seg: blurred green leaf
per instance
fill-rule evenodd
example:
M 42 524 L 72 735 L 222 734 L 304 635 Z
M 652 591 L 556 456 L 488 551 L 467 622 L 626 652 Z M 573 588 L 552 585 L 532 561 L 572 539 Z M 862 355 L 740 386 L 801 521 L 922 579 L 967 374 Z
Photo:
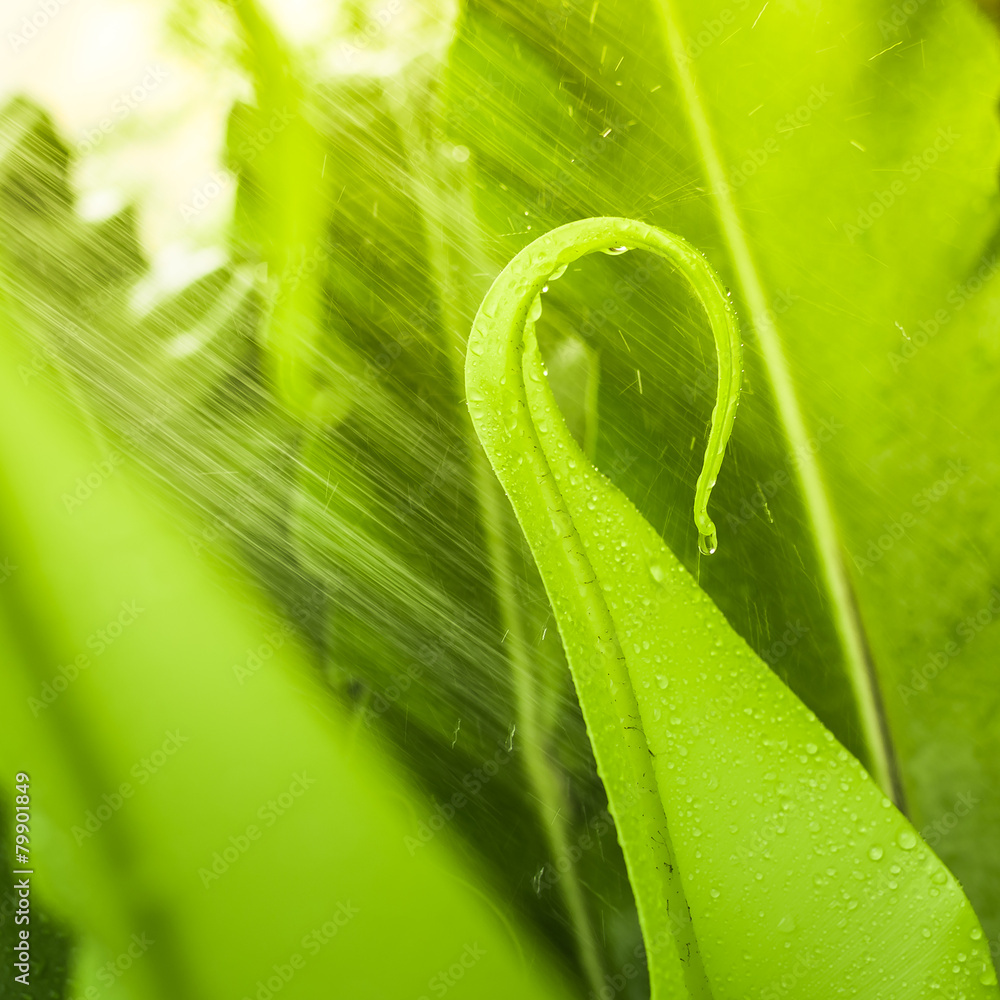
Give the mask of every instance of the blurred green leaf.
M 258 595 L 235 586 L 214 560 L 196 557 L 183 537 L 154 512 L 113 449 L 88 443 L 55 406 L 15 374 L 23 351 L 6 339 L 0 371 L 2 548 L 10 571 L 0 595 L 0 644 L 4 650 L 2 754 L 8 778 L 22 769 L 30 773 L 32 889 L 65 916 L 87 943 L 87 963 L 73 984 L 85 997 L 101 995 L 109 980 L 127 977 L 127 995 L 139 997 L 250 995 L 315 996 L 332 987 L 358 997 L 415 996 L 447 986 L 456 996 L 565 996 L 557 978 L 496 904 L 484 896 L 480 875 L 453 861 L 444 835 L 413 849 L 423 820 L 436 815 L 430 803 L 412 795 L 310 675 L 288 626 L 267 612 Z

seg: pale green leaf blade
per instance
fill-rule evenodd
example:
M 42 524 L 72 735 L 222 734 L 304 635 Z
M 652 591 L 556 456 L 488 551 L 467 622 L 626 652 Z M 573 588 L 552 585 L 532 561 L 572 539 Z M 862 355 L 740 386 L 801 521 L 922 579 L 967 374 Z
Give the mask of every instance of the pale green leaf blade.
M 0 494 L 3 546 L 13 569 L 0 594 L 0 640 L 4 648 L 2 754 L 6 772 L 31 771 L 34 888 L 72 923 L 89 946 L 77 985 L 98 990 L 104 980 L 85 979 L 94 957 L 124 963 L 133 947 L 128 989 L 135 998 L 252 996 L 270 989 L 290 998 L 341 992 L 358 997 L 419 996 L 448 982 L 456 997 L 565 996 L 559 978 L 506 914 L 476 887 L 479 872 L 455 861 L 445 833 L 414 850 L 412 839 L 434 808 L 404 786 L 363 734 L 355 734 L 296 649 L 291 630 L 212 558 L 198 555 L 110 453 L 88 443 L 53 400 L 15 374 L 22 353 L 7 340 L 1 369 Z

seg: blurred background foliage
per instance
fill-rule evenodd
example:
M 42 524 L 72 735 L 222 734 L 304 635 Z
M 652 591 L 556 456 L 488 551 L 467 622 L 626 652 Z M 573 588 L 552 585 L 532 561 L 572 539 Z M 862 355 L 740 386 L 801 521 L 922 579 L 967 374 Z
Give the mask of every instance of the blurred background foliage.
M 273 628 L 287 622 L 348 730 L 394 759 L 429 803 L 448 803 L 488 761 L 505 761 L 450 819 L 451 848 L 530 937 L 538 937 L 578 987 L 630 962 L 640 942 L 634 906 L 547 601 L 505 500 L 487 471 L 464 409 L 462 344 L 485 288 L 514 252 L 550 227 L 587 215 L 626 215 L 667 227 L 701 247 L 732 288 L 746 333 L 746 391 L 715 499 L 720 552 L 700 558 L 689 512 L 714 392 L 713 350 L 698 309 L 675 277 L 638 254 L 584 260 L 551 286 L 538 332 L 557 395 L 577 438 L 690 567 L 733 625 L 861 760 L 874 760 L 856 698 L 859 683 L 882 709 L 897 797 L 961 881 L 1000 952 L 1000 887 L 996 679 L 998 633 L 990 603 L 998 579 L 996 362 L 998 357 L 996 43 L 992 26 L 967 2 L 693 3 L 656 0 L 218 4 L 73 1 L 27 37 L 35 5 L 4 14 L 11 54 L 0 78 L 0 235 L 6 344 L 19 385 L 52 392 L 99 462 L 121 456 L 92 498 L 65 471 L 59 501 L 73 525 L 120 480 L 132 479 L 195 565 L 210 561 Z M 233 668 L 192 648 L 184 677 Z M 283 739 L 264 704 L 244 722 Z M 801 487 L 800 469 L 817 472 L 827 508 Z M 135 848 L 157 857 L 165 842 L 155 830 Z M 5 470 L 5 489 L 23 505 L 31 494 Z M 54 984 L 67 945 L 53 938 Z M 191 777 L 206 802 L 215 777 Z M 623 994 L 644 996 L 641 976 Z

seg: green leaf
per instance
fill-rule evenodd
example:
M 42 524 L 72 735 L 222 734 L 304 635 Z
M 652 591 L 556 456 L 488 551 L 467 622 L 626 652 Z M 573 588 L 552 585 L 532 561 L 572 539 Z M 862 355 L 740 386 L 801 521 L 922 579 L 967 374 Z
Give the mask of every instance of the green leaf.
M 691 283 L 709 315 L 719 350 L 719 392 L 695 506 L 695 523 L 712 550 L 715 531 L 705 511 L 735 414 L 740 374 L 739 341 L 727 294 L 702 256 L 668 233 L 625 219 L 591 219 L 561 227 L 527 246 L 501 273 L 484 300 L 470 336 L 467 373 L 469 406 L 478 431 L 529 541 L 550 596 L 626 856 L 646 938 L 653 996 L 737 998 L 762 994 L 772 982 L 791 980 L 808 995 L 822 995 L 835 968 L 839 989 L 863 995 L 921 996 L 937 990 L 974 997 L 997 997 L 997 980 L 981 927 L 960 886 L 858 763 L 741 639 L 667 546 L 619 490 L 595 471 L 571 437 L 547 386 L 534 334 L 543 287 L 581 255 L 607 248 L 650 250 L 671 260 Z M 746 830 L 756 830 L 761 843 L 746 851 Z
M 537 335 L 548 360 L 567 337 L 582 337 L 600 363 L 595 462 L 629 496 L 749 643 L 883 782 L 895 756 L 902 785 L 894 793 L 964 883 L 993 939 L 999 926 L 1000 875 L 992 845 L 998 824 L 995 705 L 989 697 L 997 652 L 991 589 L 995 583 L 996 412 L 985 377 L 996 358 L 996 278 L 989 266 L 997 229 L 995 84 L 998 64 L 992 30 L 961 1 L 904 11 L 890 0 L 836 5 L 665 2 L 549 3 L 528 11 L 493 0 L 472 5 L 450 65 L 455 110 L 475 97 L 476 115 L 458 115 L 451 139 L 471 149 L 476 204 L 496 270 L 537 233 L 581 216 L 625 215 L 683 233 L 704 251 L 732 290 L 745 326 L 747 385 L 730 452 L 732 463 L 717 492 L 721 549 L 711 561 L 699 559 L 685 514 L 715 373 L 683 288 L 619 259 L 582 262 L 554 287 Z M 933 337 L 922 332 L 941 308 L 947 321 Z M 958 485 L 940 482 L 956 464 L 969 469 Z M 896 539 L 886 532 L 903 517 L 917 520 Z M 859 565 L 873 544 L 878 561 Z M 914 352 L 894 371 L 893 355 Z
M 333 990 L 360 997 L 418 996 L 447 984 L 457 997 L 568 997 L 557 975 L 504 911 L 482 894 L 482 873 L 456 859 L 445 834 L 415 850 L 411 845 L 434 805 L 412 792 L 316 681 L 292 631 L 215 558 L 197 558 L 188 541 L 154 506 L 164 501 L 137 487 L 118 450 L 88 441 L 52 398 L 16 374 L 25 352 L 6 335 L 0 368 L 0 548 L 7 560 L 0 598 L 3 723 L 0 750 L 6 776 L 29 772 L 31 891 L 72 925 L 83 956 L 73 985 L 86 997 L 113 980 L 132 998 L 246 996 L 280 991 L 283 997 L 314 997 Z

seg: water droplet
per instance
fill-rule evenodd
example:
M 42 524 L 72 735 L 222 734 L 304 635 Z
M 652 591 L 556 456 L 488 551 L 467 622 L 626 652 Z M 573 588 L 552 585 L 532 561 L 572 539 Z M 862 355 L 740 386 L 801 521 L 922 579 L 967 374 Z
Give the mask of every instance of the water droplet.
M 873 845 L 869 850 L 868 854 L 871 860 L 876 861 L 880 860 L 883 856 L 883 849 L 878 845 Z
M 813 754 L 817 753 L 818 749 L 817 745 L 813 743 L 808 743 L 805 745 L 805 749 L 808 754 Z
M 557 280 L 562 277 L 565 273 L 567 269 L 568 265 L 563 265 L 561 266 L 548 277 L 550 282 Z
M 904 830 L 899 834 L 898 841 L 900 847 L 905 850 L 912 850 L 916 845 L 917 839 L 914 833 L 908 830 Z
M 796 922 L 794 916 L 790 915 L 784 915 L 778 923 L 777 928 L 780 932 L 787 933 L 791 933 L 796 928 Z
M 603 249 L 602 252 L 609 255 L 621 255 L 630 249 L 626 246 L 614 246 Z

